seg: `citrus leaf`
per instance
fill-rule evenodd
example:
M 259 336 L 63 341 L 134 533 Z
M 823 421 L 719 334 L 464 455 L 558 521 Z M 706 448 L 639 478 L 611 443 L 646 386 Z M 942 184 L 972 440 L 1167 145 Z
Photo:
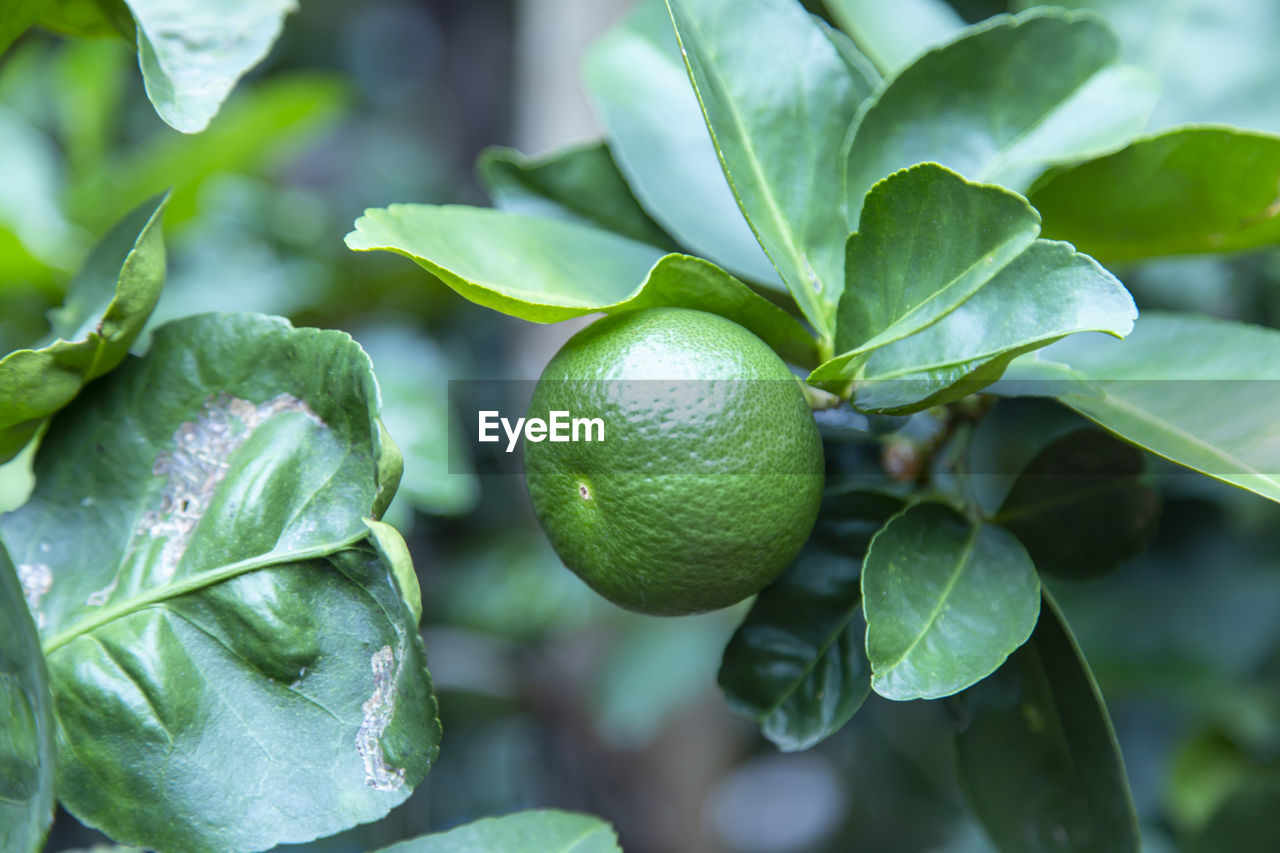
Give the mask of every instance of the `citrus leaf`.
M 856 712 L 870 691 L 870 668 L 863 649 L 865 625 L 862 618 L 859 579 L 863 558 L 873 533 L 902 505 L 900 500 L 884 495 L 857 493 L 825 497 L 813 537 L 796 561 L 758 595 L 749 613 L 726 647 L 718 680 L 731 711 L 761 724 L 762 733 L 782 751 L 798 751 L 812 747 L 840 729 Z
M 1199 316 L 1148 312 L 1136 323 L 1134 331 L 1123 344 L 1093 335 L 1065 339 L 1043 351 L 1044 359 L 1071 367 L 1082 378 L 1049 385 L 1060 400 L 1115 434 L 1164 458 L 1280 502 L 1280 442 L 1275 441 L 1280 417 L 1280 396 L 1275 393 L 1280 374 L 1280 331 Z
M 29 589 L 24 589 L 4 546 L 0 543 L 0 623 L 6 627 L 0 634 L 0 818 L 0 848 L 17 853 L 34 853 L 41 849 L 52 822 L 55 802 L 54 785 L 55 748 L 54 729 L 48 674 L 38 635 L 27 606 L 27 596 L 38 598 L 42 589 L 40 576 L 28 576 Z
M 811 377 L 814 381 L 855 377 L 871 351 L 923 329 L 960 305 L 1032 244 L 1039 230 L 1039 217 L 1023 198 L 997 187 L 970 183 L 955 173 L 936 164 L 926 163 L 902 170 L 877 183 L 869 195 L 861 232 L 848 237 L 845 266 L 848 282 L 839 301 L 835 342 L 837 357 L 827 362 Z
M 1009 853 L 1138 851 L 1140 846 L 1135 813 L 1123 762 L 1107 710 L 1093 677 L 1055 602 L 1046 594 L 1039 622 L 1031 639 L 993 675 L 957 699 L 966 723 L 955 739 L 962 784 L 971 806 L 998 849 Z
M 898 0 L 892 4 L 872 0 L 824 0 L 824 4 L 843 31 L 849 34 L 864 54 L 885 74 L 895 71 L 929 48 L 949 40 L 966 24 L 954 9 L 941 0 Z
M 848 233 L 839 216 L 843 202 L 839 182 L 831 179 L 839 162 L 847 130 L 859 105 L 870 93 L 873 83 L 855 74 L 815 20 L 791 0 L 669 0 L 668 4 L 693 85 L 725 173 L 748 222 L 808 321 L 823 338 L 832 337 L 836 303 L 844 286 L 844 244 Z
M 664 0 L 638 0 L 631 15 L 592 46 L 584 63 L 584 76 L 608 140 L 609 149 L 639 202 L 680 244 L 744 278 L 780 291 L 786 289 L 744 218 L 723 173 L 687 73 Z
M 888 82 L 862 110 L 848 154 L 846 183 L 849 226 L 857 231 L 864 196 L 878 180 L 903 167 L 926 161 L 938 162 L 976 181 L 997 183 L 1022 192 L 1049 165 L 1082 160 L 1120 148 L 1142 131 L 1157 94 L 1149 75 L 1135 68 L 1116 66 L 1120 47 L 1114 34 L 1095 16 L 1038 9 L 1014 17 L 998 16 L 966 30 L 955 41 L 926 53 Z
M 537 322 L 553 322 L 597 312 L 612 313 L 661 306 L 685 307 L 720 314 L 750 329 L 788 360 L 807 365 L 816 361 L 816 344 L 802 326 L 783 311 L 710 262 L 680 254 L 664 255 L 653 247 L 579 224 L 462 206 L 396 205 L 367 211 L 345 240 L 352 250 L 388 250 L 410 257 L 467 299 L 503 313 Z
M 408 588 L 403 552 L 384 529 L 373 548 L 366 519 L 386 508 L 399 477 L 398 455 L 379 429 L 377 387 L 366 355 L 345 333 L 293 328 L 280 318 L 231 314 L 189 317 L 156 329 L 151 350 L 94 384 L 52 422 L 36 458 L 36 489 L 24 507 L 0 519 L 0 530 L 22 574 L 40 578 L 42 596 L 31 606 L 43 636 L 58 722 L 60 800 L 74 815 L 122 842 L 154 849 L 213 850 L 257 849 L 315 838 L 380 817 L 407 797 L 434 759 L 440 732 Z
M 376 853 L 494 853 L 621 853 L 616 836 L 609 824 L 599 818 L 570 812 L 547 810 L 531 810 L 494 818 L 486 818 L 443 833 L 430 835 L 392 845 Z
M 1099 330 L 1121 337 L 1131 332 L 1137 313 L 1132 297 L 1118 280 L 1088 256 L 1074 252 L 1070 244 L 1038 240 L 959 307 L 922 331 L 870 353 L 852 403 L 861 411 L 909 413 L 973 394 L 1001 376 L 1006 365 L 1018 356 L 1054 342 L 1069 334 Z
M 670 250 L 677 248 L 673 240 L 653 221 L 636 200 L 605 145 L 598 143 L 565 149 L 537 158 L 526 157 L 514 149 L 494 147 L 483 150 L 476 164 L 477 175 L 498 208 L 513 213 L 562 219 L 602 228 L 629 238 Z
M 1280 245 L 1280 136 L 1215 127 L 1183 127 L 1137 141 L 1121 151 L 1050 175 L 1032 194 L 1032 201 L 1044 217 L 1046 234 L 1074 242 L 1084 250 L 1108 261 L 1126 261 L 1157 256 L 1238 251 Z
M 191 0 L 125 0 L 136 22 L 138 55 L 147 94 L 158 114 L 168 125 L 187 134 L 204 130 L 241 76 L 263 59 L 279 35 L 285 15 L 297 8 L 294 0 L 218 0 L 198 2 Z
M 1056 439 L 1045 448 L 1021 474 L 993 520 L 1015 534 L 1024 545 L 1039 571 L 1070 578 L 1091 578 L 1107 573 L 1142 552 L 1155 533 L 1160 513 L 1160 494 L 1138 480 L 1144 469 L 1144 458 L 1140 450 L 1096 429 L 1081 429 Z
M 12 458 L 32 437 L 46 418 L 70 402 L 87 382 L 112 370 L 126 355 L 158 301 L 164 280 L 165 254 L 160 223 L 166 199 L 152 199 L 123 219 L 99 243 L 69 287 L 65 306 L 51 315 L 55 340 L 37 349 L 17 350 L 0 359 L 0 462 Z
M 992 674 L 1030 635 L 1039 613 L 1039 581 L 1029 555 L 1013 535 L 998 526 L 970 521 L 943 505 L 927 503 L 914 506 L 890 520 L 872 541 L 864 563 L 862 585 L 867 626 L 866 647 L 872 670 L 872 689 L 889 699 L 937 698 L 953 694 Z

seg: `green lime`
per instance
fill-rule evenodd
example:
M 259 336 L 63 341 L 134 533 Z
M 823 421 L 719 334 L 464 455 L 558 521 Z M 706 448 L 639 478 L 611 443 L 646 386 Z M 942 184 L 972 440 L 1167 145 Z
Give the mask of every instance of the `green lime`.
M 548 364 L 533 395 L 527 417 L 559 421 L 560 439 L 577 432 L 577 440 L 525 440 L 525 477 L 535 513 L 563 562 L 600 594 L 622 607 L 651 614 L 676 615 L 727 607 L 762 589 L 790 563 L 807 539 L 817 515 L 823 484 L 824 456 L 816 425 L 796 379 L 774 351 L 743 327 L 720 316 L 688 309 L 658 308 L 604 317 L 571 338 Z

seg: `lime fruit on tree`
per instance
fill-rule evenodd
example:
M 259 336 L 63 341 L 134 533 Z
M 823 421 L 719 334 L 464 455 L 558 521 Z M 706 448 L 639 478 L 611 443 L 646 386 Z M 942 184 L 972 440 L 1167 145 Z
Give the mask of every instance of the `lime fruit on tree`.
M 783 361 L 762 341 L 740 325 L 717 315 L 681 308 L 656 308 L 605 317 L 573 336 L 546 366 L 531 400 L 528 418 L 601 419 L 603 440 L 592 429 L 578 430 L 578 441 L 525 441 L 525 478 L 536 515 L 562 561 L 597 592 L 622 607 L 651 614 L 678 615 L 729 606 L 760 590 L 789 564 L 808 537 L 820 505 L 824 465 L 821 440 L 800 386 Z

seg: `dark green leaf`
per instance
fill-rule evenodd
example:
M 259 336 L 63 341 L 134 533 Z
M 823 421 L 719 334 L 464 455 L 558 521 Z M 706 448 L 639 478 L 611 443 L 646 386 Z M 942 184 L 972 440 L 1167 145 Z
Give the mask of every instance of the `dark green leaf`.
M 561 811 L 539 810 L 520 812 L 497 818 L 486 818 L 446 832 L 422 837 L 387 847 L 376 853 L 510 853 L 621 853 L 616 836 L 609 824 L 597 817 Z
M 37 631 L 27 607 L 27 600 L 38 600 L 45 590 L 43 573 L 29 571 L 19 578 L 4 546 L 0 543 L 0 622 L 5 628 L 0 633 L 0 849 L 17 853 L 33 853 L 40 850 L 53 819 L 55 753 L 54 725 L 48 675 Z
M 125 0 L 136 22 L 139 63 L 149 98 L 163 121 L 185 134 L 204 130 L 240 77 L 263 59 L 279 35 L 285 15 L 297 8 L 294 0 Z
M 838 731 L 860 707 L 870 689 L 870 668 L 863 649 L 865 626 L 862 618 L 859 580 L 863 558 L 873 533 L 902 505 L 899 499 L 870 492 L 826 497 L 813 538 L 793 564 L 757 597 L 754 605 L 725 650 L 718 680 L 732 711 L 760 723 L 763 734 L 784 752 L 808 749 Z
M 165 253 L 160 224 L 165 202 L 163 198 L 148 202 L 121 221 L 100 241 L 69 288 L 65 306 L 51 316 L 55 340 L 37 349 L 17 350 L 0 359 L 0 462 L 12 458 L 36 432 L 47 417 L 70 402 L 85 383 L 114 369 L 127 353 L 159 299 L 165 272 Z
M 1052 175 L 1032 193 L 1032 201 L 1044 216 L 1046 233 L 1076 243 L 1081 249 L 1111 262 L 1170 255 L 1236 251 L 1280 245 L 1280 136 L 1211 127 L 1178 128 L 1137 142 L 1119 152 Z
M 1135 853 L 1140 848 L 1136 818 L 1122 759 L 1102 696 L 1076 643 L 1052 599 L 1046 595 L 1039 622 L 1032 637 L 999 671 L 958 698 L 966 723 L 956 738 L 957 758 L 969 802 L 998 848 L 1009 853 L 1038 853 L 1044 851 Z
M 1088 331 L 1104 331 L 1119 337 L 1130 333 L 1137 311 L 1132 298 L 1118 280 L 1088 256 L 1074 252 L 1070 244 L 1037 240 L 959 307 L 922 331 L 871 352 L 854 396 L 855 409 L 906 414 L 972 394 L 999 378 L 1010 360 L 1071 334 Z
M 585 61 L 585 80 L 599 113 L 612 154 L 639 202 L 680 243 L 737 275 L 778 290 L 786 290 L 742 214 L 721 169 L 683 62 L 664 0 L 639 0 L 629 18 L 594 44 Z
M 722 164 L 743 213 L 807 319 L 823 338 L 832 337 L 836 303 L 844 286 L 844 245 L 848 232 L 840 218 L 843 200 L 837 172 L 846 134 L 857 108 L 870 92 L 874 82 L 856 76 L 818 24 L 793 0 L 668 0 L 672 16 L 693 84 Z
M 849 225 L 857 231 L 864 196 L 877 181 L 901 168 L 925 161 L 938 162 L 976 181 L 998 183 L 1022 192 L 1049 165 L 1086 159 L 1121 147 L 1143 130 L 1157 91 L 1145 71 L 1115 65 L 1120 51 L 1116 38 L 1097 17 L 1039 9 L 1014 17 L 998 16 L 967 30 L 954 42 L 929 52 L 901 71 L 863 110 L 848 156 L 847 189 Z
M 1039 217 L 1023 198 L 996 187 L 972 184 L 945 168 L 926 163 L 899 172 L 878 183 L 869 195 L 862 230 L 848 238 L 845 267 L 848 283 L 840 297 L 835 342 L 838 356 L 813 373 L 814 381 L 855 377 L 865 363 L 871 351 L 925 328 L 963 303 L 1033 242 L 1039 230 Z
M 378 818 L 406 798 L 433 761 L 440 732 L 413 611 L 417 602 L 403 545 L 391 529 L 378 526 L 373 544 L 366 519 L 385 510 L 399 477 L 399 456 L 379 426 L 376 384 L 366 355 L 344 333 L 292 328 L 283 320 L 255 315 L 200 315 L 158 328 L 150 351 L 91 386 L 51 424 L 36 460 L 37 489 L 22 508 L 0 520 L 0 529 L 22 573 L 39 573 L 44 594 L 32 607 L 44 639 L 58 721 L 60 799 L 79 819 L 120 841 L 155 849 L 211 850 L 256 849 L 306 840 Z
M 965 25 L 963 19 L 944 0 L 897 0 L 889 4 L 881 0 L 824 0 L 825 5 L 841 28 L 850 35 L 866 56 L 884 73 L 896 71 L 925 50 L 949 40 Z
M 660 306 L 679 306 L 717 313 L 745 326 L 775 348 L 784 358 L 799 364 L 812 364 L 816 357 L 816 343 L 795 319 L 710 262 L 684 255 L 666 255 L 650 246 L 578 224 L 461 206 L 393 205 L 389 208 L 368 210 L 345 240 L 352 250 L 388 250 L 410 257 L 466 298 L 481 305 L 534 322 L 553 322 L 597 312 L 611 313 Z
M 955 693 L 990 675 L 1030 636 L 1040 610 L 1039 581 L 1030 558 L 1012 534 L 997 526 L 969 521 L 944 505 L 927 503 L 914 506 L 894 518 L 874 537 L 864 563 L 862 585 L 867 626 L 866 647 L 872 670 L 872 689 L 889 699 L 937 698 Z
M 136 41 L 136 32 L 133 18 L 124 0 L 44 0 L 38 23 L 40 27 L 75 38 L 89 39 L 120 36 L 132 44 Z
M 1083 429 L 1061 437 L 1049 445 L 1022 473 L 993 521 L 1009 529 L 1021 540 L 1039 570 L 1074 579 L 1103 575 L 1140 553 L 1154 535 L 1159 518 L 1160 493 L 1138 481 L 1145 465 L 1141 451 L 1098 430 Z
M 1045 360 L 1072 368 L 1081 380 L 1051 383 L 1048 390 L 1065 403 L 1121 437 L 1170 460 L 1280 502 L 1280 443 L 1274 439 L 1280 419 L 1280 396 L 1275 392 L 1280 375 L 1280 331 L 1199 316 L 1146 312 L 1136 324 L 1133 332 L 1124 343 L 1097 336 L 1075 336 L 1042 351 Z M 1013 375 L 1024 376 L 1020 367 Z
M 596 226 L 629 238 L 670 250 L 677 248 L 672 239 L 652 220 L 635 199 L 604 144 L 593 144 L 563 150 L 535 159 L 528 158 L 511 148 L 490 148 L 483 151 L 477 162 L 477 173 L 495 204 L 507 212 L 562 219 Z

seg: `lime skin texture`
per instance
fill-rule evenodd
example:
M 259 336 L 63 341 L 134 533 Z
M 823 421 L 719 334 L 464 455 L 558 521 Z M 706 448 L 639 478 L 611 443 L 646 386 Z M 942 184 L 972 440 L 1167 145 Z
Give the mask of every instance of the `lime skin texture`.
M 604 317 L 571 338 L 548 364 L 532 396 L 528 417 L 548 419 L 553 410 L 604 421 L 604 441 L 524 442 L 525 476 L 534 511 L 563 563 L 601 595 L 623 608 L 655 615 L 680 615 L 727 607 L 759 591 L 784 570 L 806 541 L 818 514 L 824 480 L 823 450 L 817 427 L 795 376 L 769 347 L 745 328 L 718 315 L 681 308 L 655 308 Z

